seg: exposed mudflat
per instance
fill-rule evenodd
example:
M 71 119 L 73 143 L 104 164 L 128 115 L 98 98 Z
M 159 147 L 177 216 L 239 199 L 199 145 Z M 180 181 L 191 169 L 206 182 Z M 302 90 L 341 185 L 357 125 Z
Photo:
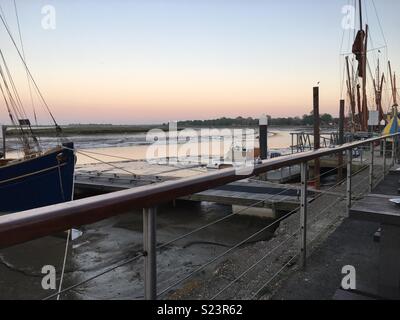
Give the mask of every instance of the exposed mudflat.
M 84 280 L 105 270 L 109 267 L 136 256 L 142 249 L 142 212 L 133 212 L 81 228 L 83 236 L 70 243 L 63 288 Z M 179 279 L 182 275 L 192 271 L 218 254 L 270 223 L 270 220 L 241 216 L 235 216 L 177 242 L 159 251 L 157 255 L 159 288 L 161 290 Z M 44 291 L 41 287 L 41 268 L 45 265 L 55 265 L 58 277 L 61 272 L 65 242 L 65 233 L 54 237 L 48 237 L 0 251 L 0 299 L 41 299 L 56 291 Z M 64 295 L 63 299 L 143 299 L 143 258 L 119 268 L 77 288 Z M 157 219 L 157 240 L 159 245 L 227 215 L 231 213 L 231 208 L 212 204 L 179 203 L 177 209 L 170 206 L 160 208 Z M 273 230 L 262 233 L 251 241 L 257 242 L 271 238 Z

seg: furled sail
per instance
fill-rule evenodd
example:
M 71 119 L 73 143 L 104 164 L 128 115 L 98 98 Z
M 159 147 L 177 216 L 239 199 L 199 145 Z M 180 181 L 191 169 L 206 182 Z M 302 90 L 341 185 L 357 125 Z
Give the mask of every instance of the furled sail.
M 361 67 L 363 65 L 363 61 L 365 48 L 365 32 L 364 30 L 360 30 L 357 34 L 355 41 L 352 48 L 352 53 L 355 55 L 360 67 L 358 68 L 358 73 L 359 77 L 363 78 L 364 76 L 364 68 Z

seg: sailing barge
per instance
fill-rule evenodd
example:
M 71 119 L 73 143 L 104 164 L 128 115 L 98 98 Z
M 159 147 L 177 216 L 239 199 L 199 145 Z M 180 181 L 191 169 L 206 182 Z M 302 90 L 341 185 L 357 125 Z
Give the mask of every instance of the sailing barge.
M 4 102 L 4 106 L 9 117 L 18 141 L 18 145 L 23 153 L 22 157 L 18 159 L 7 158 L 8 153 L 5 141 L 6 137 L 6 130 L 3 130 L 3 149 L 0 153 L 0 213 L 8 213 L 26 210 L 72 200 L 73 194 L 73 182 L 75 162 L 74 146 L 72 142 L 61 141 L 61 130 L 28 67 L 26 61 L 21 37 L 21 50 L 13 37 L 4 16 L 0 13 L 0 19 L 12 42 L 26 72 L 32 99 L 34 89 L 42 104 L 53 120 L 57 135 L 60 139 L 55 147 L 44 150 L 35 134 L 28 117 L 2 50 L 0 50 L 0 89 Z M 33 108 L 35 119 L 36 113 Z
M 400 130 L 398 115 L 398 96 L 396 84 L 396 74 L 392 71 L 392 67 L 389 59 L 387 62 L 388 70 L 386 76 L 380 64 L 380 59 L 381 49 L 387 49 L 387 44 L 381 48 L 369 48 L 372 42 L 371 31 L 368 24 L 363 25 L 363 0 L 358 0 L 359 22 L 359 29 L 356 34 L 352 48 L 353 57 L 346 56 L 345 61 L 345 69 L 347 89 L 347 95 L 349 108 L 346 131 L 354 133 L 367 133 L 372 129 L 378 132 L 382 126 L 386 127 L 383 133 L 394 133 Z M 384 105 L 383 99 L 385 91 L 390 93 L 388 98 L 390 105 L 386 111 Z M 375 50 L 377 59 L 373 61 L 369 58 L 368 53 Z M 367 86 L 368 80 L 370 80 L 371 86 L 369 93 Z M 389 90 L 385 90 L 385 85 L 390 85 Z M 375 99 L 368 99 L 371 95 Z M 376 67 L 374 71 L 373 67 L 373 63 Z M 389 131 L 387 126 L 391 126 Z M 393 127 L 391 123 L 395 124 Z M 378 13 L 376 12 L 378 18 Z

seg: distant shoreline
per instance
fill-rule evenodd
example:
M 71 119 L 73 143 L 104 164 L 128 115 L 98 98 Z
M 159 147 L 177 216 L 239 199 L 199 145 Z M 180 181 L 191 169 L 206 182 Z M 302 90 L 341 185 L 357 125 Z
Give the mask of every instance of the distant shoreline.
M 63 135 L 65 136 L 84 135 L 102 135 L 125 134 L 135 134 L 146 133 L 151 130 L 158 129 L 165 131 L 168 131 L 168 125 L 68 125 L 66 126 L 61 126 Z M 178 127 L 178 130 L 191 129 L 197 130 L 209 128 L 212 129 L 224 129 L 228 128 L 243 129 L 245 128 L 258 129 L 258 126 L 233 126 L 229 127 L 226 125 L 222 126 L 211 126 L 207 127 L 201 126 L 192 126 Z M 32 128 L 36 136 L 43 137 L 56 136 L 54 127 L 44 126 L 42 128 L 38 127 Z M 268 127 L 272 130 L 280 129 L 297 131 L 302 130 L 308 131 L 312 130 L 312 127 L 302 126 L 290 126 L 272 125 Z M 9 129 L 7 135 L 8 136 L 14 136 L 20 133 L 15 129 Z M 321 127 L 321 129 L 327 129 L 330 127 Z

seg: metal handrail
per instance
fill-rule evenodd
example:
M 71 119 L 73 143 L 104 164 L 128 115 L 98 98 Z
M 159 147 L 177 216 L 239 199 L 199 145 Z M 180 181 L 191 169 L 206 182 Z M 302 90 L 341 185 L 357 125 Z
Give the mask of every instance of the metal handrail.
M 216 172 L 188 178 L 135 188 L 54 205 L 2 216 L 0 216 L 0 249 L 22 243 L 79 226 L 94 223 L 127 212 L 133 209 L 149 208 L 186 196 L 247 178 L 281 168 L 303 163 L 325 156 L 341 153 L 364 145 L 399 136 L 399 133 L 334 147 L 285 156 L 264 161 L 256 166 L 250 175 L 238 175 L 234 167 Z

